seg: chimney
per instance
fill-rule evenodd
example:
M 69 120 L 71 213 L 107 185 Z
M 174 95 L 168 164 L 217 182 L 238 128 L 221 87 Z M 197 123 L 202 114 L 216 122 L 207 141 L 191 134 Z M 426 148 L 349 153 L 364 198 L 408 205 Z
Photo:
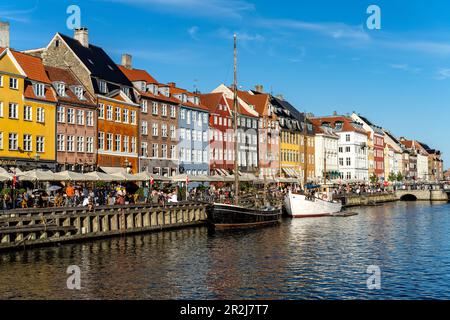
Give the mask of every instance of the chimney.
M 282 94 L 278 94 L 277 96 L 276 94 L 276 98 L 278 98 L 280 100 L 284 101 L 284 96 Z
M 126 68 L 128 69 L 132 69 L 132 56 L 129 54 L 122 54 L 121 59 L 121 65 Z
M 176 83 L 174 82 L 169 82 L 167 85 L 172 88 L 175 88 L 176 87 Z
M 9 22 L 4 22 L 0 21 L 0 47 L 8 48 L 10 45 L 10 27 Z
M 83 27 L 74 30 L 74 39 L 76 39 L 79 43 L 85 47 L 89 48 L 88 30 L 88 29 Z
M 262 93 L 263 93 L 264 88 L 263 85 L 257 84 L 259 85 L 255 85 L 255 91 Z

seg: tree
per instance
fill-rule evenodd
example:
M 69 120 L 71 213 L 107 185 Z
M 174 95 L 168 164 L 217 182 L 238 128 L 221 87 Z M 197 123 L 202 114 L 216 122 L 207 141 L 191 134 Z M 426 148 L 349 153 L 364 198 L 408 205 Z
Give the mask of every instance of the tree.
M 393 172 L 392 171 L 389 175 L 388 179 L 390 182 L 394 182 L 397 181 L 397 174 L 396 174 Z
M 401 172 L 398 172 L 397 175 L 396 179 L 398 182 L 402 182 L 404 179 L 404 178 Z

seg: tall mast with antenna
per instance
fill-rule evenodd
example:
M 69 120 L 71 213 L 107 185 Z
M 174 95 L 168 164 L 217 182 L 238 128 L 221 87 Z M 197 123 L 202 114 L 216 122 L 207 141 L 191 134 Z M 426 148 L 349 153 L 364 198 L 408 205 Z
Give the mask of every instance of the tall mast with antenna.
M 233 99 L 234 115 L 234 148 L 235 152 L 234 163 L 235 186 L 234 191 L 235 189 L 235 195 L 234 199 L 235 205 L 239 205 L 239 185 L 238 162 L 238 146 L 237 135 L 238 109 L 237 86 L 237 37 L 234 33 L 234 78 L 233 87 L 234 95 Z
M 304 189 L 306 193 L 306 187 L 308 180 L 308 161 L 307 146 L 308 138 L 307 134 L 308 132 L 307 125 L 307 121 L 306 112 L 304 112 L 304 158 L 305 162 L 304 171 Z

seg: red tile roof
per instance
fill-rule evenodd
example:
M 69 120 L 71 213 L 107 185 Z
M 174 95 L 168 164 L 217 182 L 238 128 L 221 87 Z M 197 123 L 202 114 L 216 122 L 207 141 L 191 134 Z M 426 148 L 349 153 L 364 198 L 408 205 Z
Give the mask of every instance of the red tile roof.
M 245 116 L 250 117 L 258 118 L 257 117 L 259 116 L 256 116 L 253 114 L 247 111 L 247 110 L 243 105 L 239 103 L 238 106 L 238 113 Z M 234 110 L 234 103 L 233 99 L 231 99 L 227 98 L 227 102 L 229 106 L 231 112 L 235 111 Z
M 96 104 L 92 97 L 86 92 L 86 88 L 74 77 L 70 70 L 48 66 L 44 66 L 48 77 L 52 82 L 62 81 L 66 86 L 66 91 L 65 89 L 66 96 L 62 97 L 58 95 L 57 96 L 58 101 L 63 102 L 75 103 L 82 104 L 89 106 L 96 106 Z M 84 97 L 86 99 L 82 100 L 78 99 L 78 98 L 69 87 L 73 85 L 82 86 L 85 92 Z
M 216 113 L 217 109 L 217 107 L 220 103 L 221 102 L 224 95 L 221 93 L 209 93 L 207 94 L 201 94 L 199 95 L 201 103 L 208 108 L 211 113 Z
M 255 106 L 254 107 L 256 112 L 260 115 L 264 115 L 267 111 L 266 107 L 269 102 L 269 95 L 263 93 L 255 95 L 250 93 L 246 91 L 239 91 L 238 89 L 238 97 L 245 101 L 247 104 Z
M 192 93 L 184 89 L 169 85 L 170 89 L 171 96 L 178 100 L 178 103 L 182 104 L 184 106 L 188 107 L 202 110 L 207 111 L 209 111 L 209 108 L 207 106 L 203 105 L 201 101 L 200 100 L 200 104 L 197 105 L 188 101 L 186 102 L 181 102 L 181 100 L 173 96 L 176 94 L 180 94 L 184 93 L 188 96 L 195 96 L 200 97 L 200 94 Z
M 322 125 L 323 122 L 329 122 L 331 127 L 335 128 L 335 123 L 337 122 L 341 122 L 343 123 L 342 130 L 344 132 L 357 132 L 366 135 L 367 131 L 362 128 L 358 128 L 353 126 L 352 124 L 354 121 L 352 118 L 344 116 L 328 116 L 330 117 L 325 117 L 309 118 L 309 120 L 313 123 L 317 125 Z
M 124 67 L 120 65 L 118 65 L 119 69 L 123 72 L 130 81 L 144 81 L 148 83 L 149 84 L 158 84 L 158 81 L 151 76 L 147 71 L 139 69 L 129 69 Z

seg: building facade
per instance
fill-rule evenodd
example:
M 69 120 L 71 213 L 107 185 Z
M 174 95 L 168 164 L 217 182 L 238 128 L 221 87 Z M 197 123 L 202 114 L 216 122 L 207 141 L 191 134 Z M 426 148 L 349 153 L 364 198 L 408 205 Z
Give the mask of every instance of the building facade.
M 70 70 L 45 66 L 46 73 L 51 81 L 58 100 L 58 104 L 56 108 L 56 149 L 57 171 L 69 170 L 79 172 L 89 172 L 96 169 L 97 147 L 97 111 L 95 99 L 75 77 Z
M 57 101 L 51 82 L 46 73 L 41 59 L 36 57 L 6 48 L 0 48 L 0 166 L 5 167 L 16 167 L 22 170 L 28 170 L 38 168 L 55 170 L 56 164 L 55 138 L 56 126 L 55 118 Z
M 178 142 L 177 132 L 178 124 L 178 105 L 179 101 L 171 96 L 170 87 L 157 81 L 146 71 L 132 68 L 130 55 L 122 55 L 122 61 L 121 70 L 133 84 L 137 96 L 140 104 L 139 120 L 140 138 L 139 170 L 149 172 L 156 175 L 171 176 L 178 174 L 179 161 L 177 148 Z

